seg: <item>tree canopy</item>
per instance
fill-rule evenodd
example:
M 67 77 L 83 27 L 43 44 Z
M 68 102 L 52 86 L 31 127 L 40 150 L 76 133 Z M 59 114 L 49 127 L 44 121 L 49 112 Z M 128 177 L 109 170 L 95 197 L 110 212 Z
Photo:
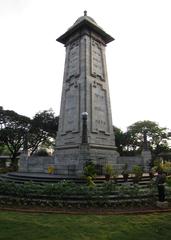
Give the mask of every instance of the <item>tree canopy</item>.
M 58 118 L 52 110 L 46 110 L 36 113 L 34 117 L 31 119 L 27 117 L 10 110 L 5 110 L 0 106 L 0 151 L 1 153 L 5 150 L 10 152 L 12 163 L 15 165 L 16 158 L 19 156 L 20 152 L 24 148 L 28 150 L 29 148 L 31 155 L 43 144 L 47 146 L 53 145 L 56 137 L 56 133 L 58 129 Z M 146 120 L 144 121 L 139 121 L 133 124 L 128 127 L 126 132 L 124 132 L 120 129 L 114 126 L 113 128 L 115 135 L 115 139 L 116 145 L 118 152 L 122 155 L 130 156 L 138 154 L 143 150 L 145 138 L 147 143 L 148 148 L 152 151 L 153 155 L 156 155 L 162 152 L 166 152 L 170 151 L 168 143 L 169 137 L 168 130 L 159 126 L 156 122 Z
M 130 155 L 130 154 L 134 155 L 141 152 L 143 150 L 144 146 L 144 137 L 146 137 L 147 143 L 149 150 L 151 150 L 154 155 L 158 154 L 163 151 L 169 151 L 170 149 L 168 144 L 169 136 L 167 129 L 167 128 L 160 127 L 156 122 L 146 120 L 144 121 L 139 121 L 133 124 L 128 127 L 126 132 L 123 132 L 119 129 L 115 127 L 114 128 L 116 143 L 117 148 L 118 146 L 118 151 L 119 151 L 121 155 Z
M 46 110 L 38 113 L 31 119 L 28 117 L 19 114 L 13 111 L 9 110 L 5 110 L 0 106 L 0 140 L 1 146 L 5 145 L 8 149 L 11 155 L 12 165 L 16 165 L 16 159 L 19 155 L 21 150 L 24 148 L 30 149 L 31 153 L 34 153 L 38 147 L 42 144 L 49 144 L 53 142 L 52 140 L 55 138 L 58 127 L 58 117 L 55 117 L 53 110 Z
M 42 144 L 47 145 L 45 146 L 53 145 L 56 135 L 58 128 L 58 117 L 55 116 L 53 111 L 51 110 L 44 110 L 46 111 L 39 112 L 36 114 L 32 120 L 31 127 L 27 137 L 28 139 L 28 147 L 26 148 L 30 149 L 31 154 L 33 154 L 38 147 Z
M 0 141 L 2 144 L 7 146 L 9 151 L 11 154 L 12 164 L 15 165 L 15 161 L 24 143 L 24 137 L 26 133 L 27 132 L 28 132 L 30 128 L 31 122 L 30 118 L 20 115 L 13 111 L 8 110 L 4 110 L 1 106 L 0 111 Z

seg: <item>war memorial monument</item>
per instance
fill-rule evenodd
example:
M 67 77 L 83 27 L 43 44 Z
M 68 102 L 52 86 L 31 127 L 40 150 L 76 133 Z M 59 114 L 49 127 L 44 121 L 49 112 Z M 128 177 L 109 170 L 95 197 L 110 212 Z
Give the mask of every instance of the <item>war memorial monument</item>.
M 65 45 L 66 51 L 61 104 L 59 122 L 59 127 L 56 140 L 56 147 L 53 156 L 47 157 L 29 157 L 26 153 L 21 156 L 20 163 L 19 172 L 30 172 L 47 173 L 48 166 L 51 165 L 56 169 L 56 174 L 63 175 L 72 175 L 79 176 L 82 174 L 84 165 L 88 162 L 92 162 L 102 171 L 105 164 L 116 165 L 122 165 L 129 161 L 129 165 L 138 164 L 146 166 L 150 158 L 149 151 L 144 151 L 140 157 L 120 157 L 116 150 L 115 143 L 115 139 L 113 130 L 109 91 L 105 51 L 106 45 L 115 39 L 105 32 L 91 17 L 87 16 L 87 12 L 84 10 L 84 15 L 77 19 L 75 23 L 62 35 L 56 40 Z

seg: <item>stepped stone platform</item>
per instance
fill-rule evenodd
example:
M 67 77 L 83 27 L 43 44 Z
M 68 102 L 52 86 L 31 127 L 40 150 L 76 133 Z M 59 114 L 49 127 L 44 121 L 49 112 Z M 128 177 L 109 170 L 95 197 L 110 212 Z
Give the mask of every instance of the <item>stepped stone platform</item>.
M 79 178 L 78 177 L 70 176 L 66 176 L 53 174 L 41 173 L 26 173 L 14 172 L 10 172 L 12 173 L 2 174 L 0 176 L 0 180 L 14 181 L 14 182 L 18 183 L 22 183 L 30 181 L 40 183 L 45 183 L 43 182 L 49 183 L 53 183 L 58 182 L 64 180 L 70 180 L 75 182 L 76 183 L 83 183 L 83 184 L 87 182 L 84 176 Z M 142 178 L 139 184 L 144 185 L 148 184 L 150 180 L 149 175 L 145 173 L 144 173 Z M 105 176 L 97 176 L 94 180 L 95 183 L 98 184 L 102 183 L 107 180 L 105 180 Z M 124 183 L 124 181 L 122 175 L 119 175 L 117 178 L 117 183 Z M 128 183 L 133 183 L 133 178 L 130 174 L 130 176 L 128 179 Z
M 9 173 L 1 175 L 1 179 L 17 182 L 33 181 L 34 182 L 57 182 L 65 179 L 66 180 L 74 180 L 74 177 L 70 176 L 70 177 L 60 175 L 41 173 L 27 173 L 11 172 L 13 173 Z

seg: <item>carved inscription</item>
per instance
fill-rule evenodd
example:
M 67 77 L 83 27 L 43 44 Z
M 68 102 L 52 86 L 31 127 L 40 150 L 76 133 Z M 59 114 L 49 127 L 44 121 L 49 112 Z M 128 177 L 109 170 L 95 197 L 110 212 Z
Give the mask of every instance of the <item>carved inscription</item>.
M 106 94 L 106 90 L 102 88 L 103 87 L 97 84 L 96 88 L 92 86 L 92 131 L 95 132 L 101 131 L 105 133 L 108 133 L 109 129 L 108 114 L 108 110 Z
M 104 77 L 103 60 L 102 56 L 102 52 L 101 48 L 100 43 L 96 42 L 98 41 L 92 40 L 91 48 L 91 52 L 92 60 L 91 58 L 92 68 L 92 75 L 99 76 L 103 81 Z
M 63 129 L 65 133 L 68 132 L 78 131 L 79 112 L 79 88 L 75 88 L 74 86 L 70 87 L 66 92 L 66 100 L 65 104 L 64 119 L 64 129 Z
M 67 76 L 67 80 L 68 80 L 73 76 L 78 76 L 79 74 L 79 50 L 80 52 L 79 45 L 79 41 L 75 41 L 77 42 L 72 43 L 70 46 L 68 58 Z
M 68 131 L 72 131 L 74 128 L 74 123 L 73 114 L 74 114 L 76 110 L 75 105 L 73 108 L 73 104 L 75 101 L 75 96 L 69 94 L 69 93 L 68 91 L 66 95 L 67 101 L 65 112 L 65 129 L 66 133 Z

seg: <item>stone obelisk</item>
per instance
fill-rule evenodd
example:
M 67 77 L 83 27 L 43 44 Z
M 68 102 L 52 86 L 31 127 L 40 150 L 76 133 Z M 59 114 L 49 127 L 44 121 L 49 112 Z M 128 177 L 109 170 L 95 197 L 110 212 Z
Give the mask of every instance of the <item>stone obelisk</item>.
M 64 74 L 59 123 L 59 128 L 56 141 L 55 162 L 58 174 L 71 175 L 81 175 L 85 164 L 90 161 L 94 162 L 98 168 L 102 168 L 106 164 L 116 164 L 116 160 L 119 154 L 115 151 L 115 140 L 113 131 L 108 81 L 105 51 L 106 45 L 114 39 L 101 28 L 97 24 L 91 17 L 87 16 L 87 12 L 85 11 L 83 16 L 77 19 L 77 21 L 61 36 L 56 40 L 66 46 L 66 54 Z

